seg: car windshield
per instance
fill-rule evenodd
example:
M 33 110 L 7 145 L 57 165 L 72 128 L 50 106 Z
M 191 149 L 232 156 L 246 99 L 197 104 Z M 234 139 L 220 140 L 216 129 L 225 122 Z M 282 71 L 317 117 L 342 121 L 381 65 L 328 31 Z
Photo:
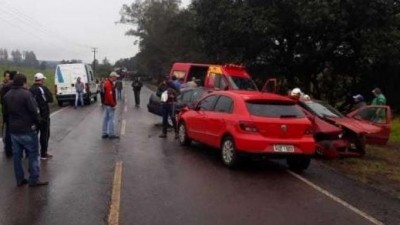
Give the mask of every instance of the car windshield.
M 251 115 L 264 117 L 277 118 L 304 118 L 305 114 L 301 111 L 300 107 L 294 104 L 285 102 L 279 102 L 249 101 L 245 103 Z
M 229 76 L 228 74 L 227 78 L 232 85 L 233 90 L 234 89 L 241 90 L 252 90 L 256 91 L 258 90 L 253 80 L 249 78 L 234 76 Z
M 304 102 L 304 104 L 308 109 L 316 114 L 320 117 L 333 117 L 337 118 L 337 117 L 341 118 L 345 116 L 342 114 L 332 106 L 325 102 L 318 102 L 310 101 L 308 102 Z

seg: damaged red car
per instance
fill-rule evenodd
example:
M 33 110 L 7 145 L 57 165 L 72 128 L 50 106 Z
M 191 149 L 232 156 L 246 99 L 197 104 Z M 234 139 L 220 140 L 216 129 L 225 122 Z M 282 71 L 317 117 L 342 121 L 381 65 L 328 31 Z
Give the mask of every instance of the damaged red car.
M 315 100 L 310 100 L 306 101 L 299 101 L 299 105 L 304 109 L 304 112 L 312 123 L 314 128 L 314 136 L 316 143 L 316 153 L 326 158 L 349 157 L 356 157 L 363 156 L 366 152 L 366 144 L 375 144 L 382 145 L 386 144 L 389 138 L 391 129 L 390 125 L 391 117 L 391 111 L 389 106 L 367 106 L 352 112 L 347 115 L 343 115 L 337 110 L 326 102 Z

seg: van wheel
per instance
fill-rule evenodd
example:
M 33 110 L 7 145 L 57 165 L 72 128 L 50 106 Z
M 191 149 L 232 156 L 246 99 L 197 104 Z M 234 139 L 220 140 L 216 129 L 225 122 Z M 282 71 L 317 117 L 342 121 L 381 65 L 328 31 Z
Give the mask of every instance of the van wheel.
M 287 158 L 287 163 L 290 169 L 296 172 L 301 172 L 308 168 L 310 164 L 311 160 L 310 156 L 293 156 Z
M 90 105 L 91 101 L 91 95 L 90 91 L 87 95 L 87 96 L 84 100 L 85 105 Z
M 221 156 L 222 160 L 226 167 L 233 168 L 238 165 L 239 159 L 239 158 L 233 139 L 231 136 L 226 136 L 223 140 L 221 144 Z
M 64 102 L 59 100 L 56 102 L 58 102 L 58 106 L 61 107 L 62 107 Z

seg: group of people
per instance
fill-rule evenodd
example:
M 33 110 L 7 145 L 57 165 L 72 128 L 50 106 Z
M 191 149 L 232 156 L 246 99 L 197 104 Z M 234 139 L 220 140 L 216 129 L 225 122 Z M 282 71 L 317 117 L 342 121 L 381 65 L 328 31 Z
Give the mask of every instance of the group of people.
M 3 136 L 4 148 L 7 157 L 13 157 L 15 174 L 17 186 L 22 186 L 26 184 L 30 186 L 36 186 L 47 185 L 48 181 L 41 181 L 39 178 L 40 171 L 39 160 L 46 160 L 52 157 L 48 152 L 48 145 L 50 134 L 50 110 L 49 103 L 53 102 L 53 97 L 50 91 L 44 84 L 46 77 L 41 73 L 34 74 L 34 84 L 28 89 L 26 76 L 16 71 L 5 71 L 3 83 L 0 90 L 0 103 L 2 104 L 3 126 Z M 29 179 L 25 179 L 24 171 L 22 165 L 22 159 L 24 151 L 29 161 Z
M 340 108 L 342 108 L 342 112 L 343 111 L 348 111 L 350 112 L 364 107 L 368 104 L 365 101 L 364 97 L 360 94 L 355 94 L 357 95 L 349 95 L 345 102 L 344 103 Z M 374 96 L 373 101 L 372 99 L 371 105 L 386 105 L 386 98 L 383 94 L 380 88 L 375 88 L 371 91 Z M 293 98 L 297 100 L 306 101 L 311 99 L 312 98 L 308 95 L 303 93 L 300 88 L 295 88 L 291 90 L 288 93 L 291 98 Z M 343 110 L 347 105 L 348 109 L 349 110 Z

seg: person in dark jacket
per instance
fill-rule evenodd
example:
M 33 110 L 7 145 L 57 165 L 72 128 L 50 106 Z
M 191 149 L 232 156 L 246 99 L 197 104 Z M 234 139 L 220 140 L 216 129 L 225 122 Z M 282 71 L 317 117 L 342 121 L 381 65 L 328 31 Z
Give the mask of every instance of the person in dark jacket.
M 123 84 L 122 79 L 117 79 L 115 83 L 115 87 L 117 92 L 117 98 L 118 100 L 122 100 L 122 96 Z
M 38 154 L 39 154 L 38 147 L 38 143 L 37 128 L 39 120 L 39 111 L 36 103 L 32 96 L 32 95 L 26 87 L 26 76 L 19 74 L 15 76 L 12 87 L 4 97 L 3 102 L 4 112 L 4 116 L 9 127 L 13 148 L 14 169 L 17 183 L 17 186 L 22 186 L 29 183 L 29 186 L 36 186 L 47 185 L 48 182 L 39 181 L 39 176 L 40 170 Z M 24 149 L 29 160 L 29 181 L 25 179 L 23 166 L 21 160 Z
M 140 92 L 143 85 L 143 84 L 140 79 L 140 77 L 135 77 L 132 83 L 133 93 L 134 91 L 135 102 L 135 106 L 138 107 L 140 106 Z
M 4 117 L 4 112 L 3 114 L 3 136 L 4 150 L 6 154 L 6 157 L 12 157 L 12 144 L 11 137 L 9 131 L 8 126 Z M 10 73 L 9 71 L 8 78 L 6 74 L 5 74 L 4 78 L 3 85 L 0 91 L 0 102 L 3 106 L 3 99 L 6 94 L 11 88 L 13 83 L 13 79 L 14 77 L 17 73 L 17 71 L 11 71 Z
M 40 118 L 38 126 L 40 141 L 40 156 L 43 161 L 52 157 L 52 155 L 48 153 L 48 145 L 50 134 L 50 112 L 49 103 L 53 103 L 53 97 L 51 91 L 47 87 L 43 85 L 46 78 L 42 73 L 37 73 L 34 75 L 35 83 L 29 89 L 36 101 L 40 112 Z
M 158 137 L 162 138 L 166 138 L 167 136 L 168 120 L 168 116 L 171 119 L 175 133 L 175 138 L 178 138 L 178 132 L 176 118 L 175 113 L 175 109 L 178 93 L 176 89 L 175 84 L 172 82 L 170 80 L 167 84 L 167 89 L 161 94 L 162 114 L 163 121 L 162 122 L 162 134 Z

